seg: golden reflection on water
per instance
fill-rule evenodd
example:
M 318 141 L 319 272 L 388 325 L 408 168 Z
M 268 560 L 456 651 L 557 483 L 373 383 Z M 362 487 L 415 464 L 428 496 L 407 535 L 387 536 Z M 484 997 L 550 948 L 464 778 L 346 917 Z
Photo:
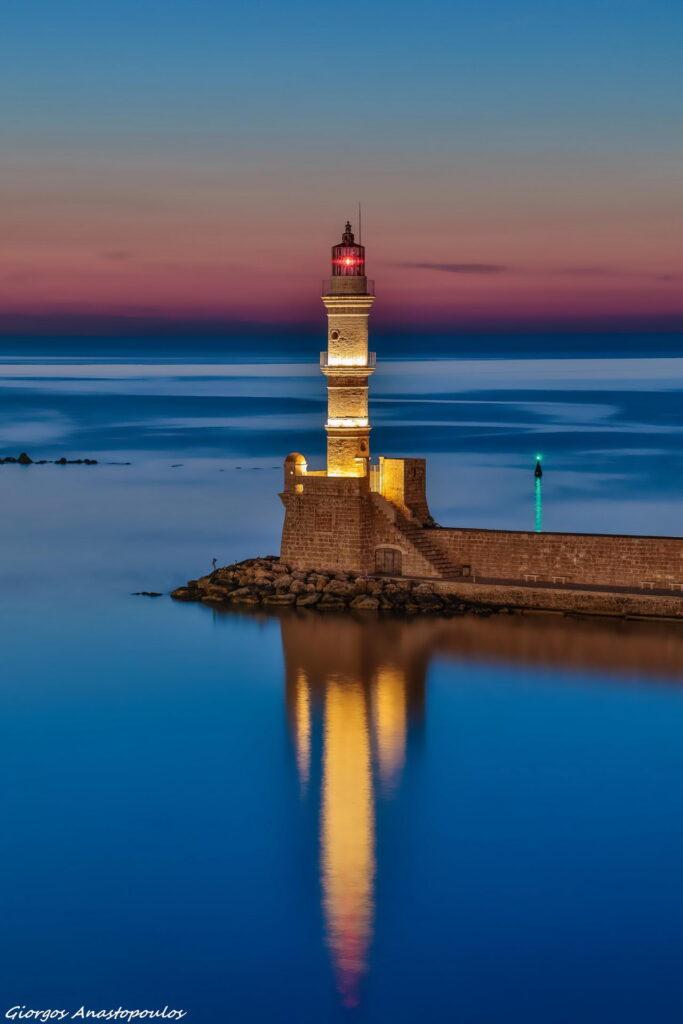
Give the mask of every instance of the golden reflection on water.
M 310 798 L 319 800 L 321 900 L 327 939 L 339 991 L 345 1006 L 358 1004 L 360 981 L 366 971 L 373 930 L 376 861 L 375 808 L 377 799 L 390 797 L 399 783 L 405 759 L 409 724 L 421 720 L 424 686 L 424 660 L 399 651 L 403 626 L 399 622 L 379 636 L 364 623 L 350 619 L 286 616 L 281 619 L 287 683 L 287 708 L 303 794 L 311 781 Z M 319 795 L 313 780 L 319 779 Z
M 358 1004 L 361 979 L 366 972 L 373 931 L 376 867 L 376 801 L 397 796 L 403 772 L 410 769 L 410 735 L 424 719 L 426 674 L 434 657 L 457 659 L 465 672 L 468 661 L 487 661 L 573 669 L 572 678 L 581 678 L 582 670 L 591 670 L 593 680 L 661 677 L 680 683 L 683 673 L 683 627 L 679 624 L 567 620 L 553 616 L 500 616 L 486 621 L 470 616 L 458 619 L 382 620 L 294 613 L 280 617 L 286 674 L 286 704 L 303 797 L 318 801 L 320 854 L 321 900 L 328 945 L 342 1001 L 349 1006 Z
M 297 765 L 303 793 L 307 789 L 310 771 L 311 741 L 311 723 L 310 688 L 305 672 L 301 671 L 297 674 L 295 696 L 295 709 Z
M 394 665 L 386 665 L 379 668 L 376 675 L 374 694 L 374 718 L 379 774 L 383 789 L 386 794 L 392 791 L 399 781 L 405 758 L 407 721 L 406 678 L 400 668 Z
M 358 981 L 365 970 L 367 952 L 372 931 L 373 887 L 375 868 L 374 849 L 375 843 L 370 741 L 366 695 L 359 681 L 330 678 L 325 696 L 321 825 L 320 829 L 323 902 L 329 943 L 334 958 L 340 991 L 347 1005 L 356 1005 Z

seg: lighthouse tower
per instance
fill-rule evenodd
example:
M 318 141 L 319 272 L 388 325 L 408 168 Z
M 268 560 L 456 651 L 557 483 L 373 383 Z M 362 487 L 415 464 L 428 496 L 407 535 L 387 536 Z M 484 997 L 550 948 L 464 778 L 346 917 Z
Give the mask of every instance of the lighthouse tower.
M 321 353 L 320 368 L 327 380 L 327 464 L 325 470 L 309 469 L 307 457 L 294 450 L 284 462 L 284 486 L 280 496 L 285 508 L 281 547 L 281 560 L 294 569 L 320 568 L 356 572 L 441 576 L 445 557 L 424 530 L 431 520 L 425 494 L 425 459 L 380 457 L 377 465 L 370 467 L 370 430 L 368 410 L 368 380 L 375 370 L 375 354 L 368 351 L 368 317 L 374 301 L 374 287 L 366 276 L 364 247 L 356 241 L 349 221 L 339 242 L 332 247 L 331 277 L 323 283 L 322 298 L 328 317 L 328 349 Z M 296 600 L 310 605 L 319 597 L 305 589 Z
M 368 351 L 368 316 L 374 300 L 372 284 L 367 281 L 365 266 L 365 247 L 356 243 L 350 222 L 346 222 L 341 242 L 332 247 L 332 267 L 330 279 L 324 282 L 322 300 L 327 310 L 328 324 L 328 348 L 321 355 L 321 370 L 327 378 L 328 404 L 327 431 L 327 475 L 331 477 L 363 477 L 368 475 L 370 455 L 370 430 L 368 414 L 368 379 L 375 369 L 375 354 Z

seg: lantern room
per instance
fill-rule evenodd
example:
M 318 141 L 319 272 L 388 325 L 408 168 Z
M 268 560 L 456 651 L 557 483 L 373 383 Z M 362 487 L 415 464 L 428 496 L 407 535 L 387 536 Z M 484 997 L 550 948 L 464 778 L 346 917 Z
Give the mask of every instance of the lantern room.
M 365 247 L 356 243 L 350 222 L 347 221 L 341 243 L 332 246 L 332 277 L 365 277 Z

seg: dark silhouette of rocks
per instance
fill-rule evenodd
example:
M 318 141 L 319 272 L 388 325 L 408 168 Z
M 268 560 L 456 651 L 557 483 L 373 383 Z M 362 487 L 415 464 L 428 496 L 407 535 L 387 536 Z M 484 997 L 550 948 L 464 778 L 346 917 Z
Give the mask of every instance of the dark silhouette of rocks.
M 49 460 L 43 459 L 34 461 L 26 452 L 22 452 L 17 458 L 9 456 L 0 459 L 0 464 L 7 464 L 11 463 L 23 465 L 43 465 L 47 464 L 64 465 L 97 465 L 99 460 L 86 458 L 74 459 L 66 459 L 65 457 L 55 460 Z
M 133 592 L 132 596 L 139 596 L 156 597 L 163 596 L 161 592 L 142 591 L 140 592 Z

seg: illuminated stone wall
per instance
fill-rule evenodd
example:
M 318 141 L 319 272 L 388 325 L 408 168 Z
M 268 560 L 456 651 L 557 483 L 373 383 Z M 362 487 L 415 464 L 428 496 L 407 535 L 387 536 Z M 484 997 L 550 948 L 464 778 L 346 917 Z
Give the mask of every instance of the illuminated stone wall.
M 374 368 L 370 364 L 368 352 L 368 317 L 374 296 L 364 294 L 323 295 L 328 315 L 328 348 L 321 369 L 328 379 L 327 458 L 327 475 L 338 477 L 359 477 L 367 474 L 370 451 L 368 408 L 368 379 Z M 367 288 L 366 278 L 350 279 L 354 288 Z
M 335 429 L 327 427 L 327 452 L 328 474 L 332 477 L 363 477 L 367 475 L 367 463 L 369 456 L 369 429 Z
M 286 476 L 282 499 L 286 509 L 282 546 L 282 560 L 300 568 L 341 569 L 369 573 L 375 572 L 377 548 L 392 548 L 400 552 L 403 575 L 431 578 L 442 578 L 459 574 L 463 569 L 478 578 L 515 582 L 559 583 L 632 588 L 683 588 L 683 538 L 544 533 L 448 528 L 442 529 L 420 528 L 417 514 L 407 521 L 402 515 L 411 505 L 428 512 L 422 484 L 421 460 L 386 460 L 383 466 L 387 484 L 384 497 L 394 496 L 394 503 L 372 496 L 368 477 L 334 477 L 306 474 Z
M 421 523 L 430 516 L 426 498 L 426 460 L 422 458 L 410 458 L 400 459 L 379 457 L 380 467 L 381 494 L 388 500 L 400 505 L 404 505 Z
M 476 574 L 486 578 L 520 580 L 535 576 L 539 582 L 563 581 L 610 586 L 639 587 L 644 583 L 654 583 L 664 587 L 683 583 L 683 538 L 519 532 L 469 529 L 445 529 L 430 532 L 454 563 L 470 565 Z
M 368 389 L 367 378 L 351 376 L 340 377 L 335 375 L 328 377 L 328 423 L 338 418 L 342 419 L 348 417 L 363 419 L 367 425 L 368 417 Z
M 368 564 L 371 539 L 371 522 L 369 518 L 369 493 L 367 477 L 304 476 L 295 478 L 297 483 L 286 489 L 281 496 L 286 510 L 280 557 L 291 566 L 298 568 L 330 568 L 360 571 Z
M 328 354 L 331 363 L 339 365 L 362 364 L 367 361 L 368 345 L 368 318 L 371 306 L 374 300 L 374 296 L 323 296 L 328 315 Z

